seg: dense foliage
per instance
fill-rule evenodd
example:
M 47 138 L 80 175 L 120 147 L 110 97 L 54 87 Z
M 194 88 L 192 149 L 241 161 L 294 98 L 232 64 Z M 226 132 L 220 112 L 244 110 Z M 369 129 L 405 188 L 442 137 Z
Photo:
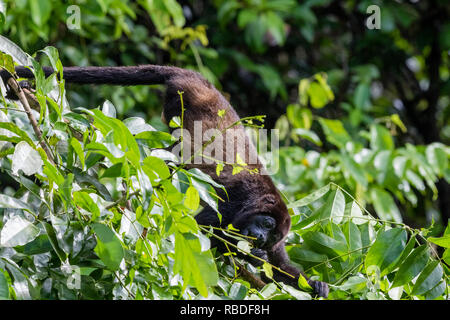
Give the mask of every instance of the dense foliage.
M 31 65 L 36 75 L 34 115 L 39 125 L 34 127 L 22 104 L 6 100 L 3 83 L 0 109 L 0 298 L 30 299 L 192 299 L 196 298 L 237 299 L 311 299 L 310 288 L 300 279 L 298 288 L 272 282 L 257 290 L 235 269 L 238 261 L 254 274 L 264 272 L 270 276 L 272 267 L 267 263 L 258 270 L 229 254 L 220 255 L 209 248 L 210 227 L 197 225 L 193 217 L 200 208 L 200 199 L 217 209 L 216 183 L 199 170 L 187 170 L 165 148 L 176 142 L 159 120 L 161 106 L 157 91 L 147 87 L 101 88 L 68 87 L 55 76 L 44 79 L 40 65 L 51 65 L 59 71 L 62 65 L 172 63 L 197 70 L 230 96 L 232 103 L 241 114 L 268 114 L 266 125 L 278 129 L 280 144 L 279 152 L 261 153 L 262 158 L 276 163 L 280 169 L 272 175 L 291 208 L 292 228 L 287 241 L 290 258 L 311 275 L 331 284 L 330 299 L 447 299 L 449 294 L 450 234 L 448 206 L 449 156 L 449 104 L 448 39 L 443 35 L 449 29 L 448 8 L 440 1 L 415 4 L 390 1 L 369 1 L 381 5 L 382 29 L 369 31 L 364 24 L 367 2 L 337 1 L 306 1 L 300 4 L 292 0 L 252 1 L 134 1 L 104 0 L 80 2 L 81 28 L 71 30 L 65 25 L 69 15 L 66 4 L 49 1 L 2 1 L 2 31 L 11 40 L 0 38 L 1 66 L 12 72 L 12 62 Z M 248 252 L 249 244 L 242 238 L 237 249 Z M 33 59 L 21 50 L 39 53 Z M 232 227 L 222 232 L 236 236 Z M 172 126 L 182 125 L 182 121 L 174 119 Z

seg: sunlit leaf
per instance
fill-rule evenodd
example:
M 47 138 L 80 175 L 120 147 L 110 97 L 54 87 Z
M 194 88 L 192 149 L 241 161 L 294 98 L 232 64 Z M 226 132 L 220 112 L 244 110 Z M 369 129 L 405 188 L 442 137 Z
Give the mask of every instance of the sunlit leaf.
M 433 237 L 429 237 L 427 240 L 432 242 L 442 247 L 446 248 L 450 248 L 450 233 L 439 238 Z
M 39 235 L 40 231 L 37 227 L 27 220 L 19 216 L 15 216 L 7 221 L 1 230 L 0 235 L 0 246 L 7 247 L 13 247 L 17 246 L 24 245 L 32 241 Z
M 20 141 L 16 146 L 14 153 L 12 157 L 12 170 L 15 174 L 21 169 L 25 175 L 31 175 L 39 172 L 44 164 L 39 152 L 34 149 L 25 141 Z

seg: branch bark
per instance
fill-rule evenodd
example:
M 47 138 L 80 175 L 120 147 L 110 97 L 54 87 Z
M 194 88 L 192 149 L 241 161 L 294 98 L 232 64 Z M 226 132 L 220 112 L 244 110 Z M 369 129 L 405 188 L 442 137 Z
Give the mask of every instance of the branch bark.
M 242 265 L 239 262 L 235 261 L 236 265 L 239 269 L 240 275 L 243 279 L 249 282 L 252 286 L 253 287 L 259 290 L 263 288 L 266 284 L 265 282 L 261 280 L 261 279 L 250 272 Z

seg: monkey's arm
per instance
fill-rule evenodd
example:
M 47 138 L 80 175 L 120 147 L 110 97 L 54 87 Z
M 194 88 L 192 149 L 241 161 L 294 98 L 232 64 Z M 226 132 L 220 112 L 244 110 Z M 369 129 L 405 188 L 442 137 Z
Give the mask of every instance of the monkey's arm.
M 308 284 L 312 287 L 314 291 L 318 296 L 326 298 L 328 296 L 329 290 L 327 283 L 319 281 L 312 280 L 307 277 L 304 273 L 289 263 L 289 258 L 287 253 L 283 241 L 276 246 L 272 250 L 268 251 L 269 262 L 274 265 L 278 267 L 289 274 L 295 276 L 293 277 L 289 276 L 274 269 L 274 279 L 277 281 L 283 282 L 294 287 L 298 287 L 298 279 L 300 274 L 307 280 Z

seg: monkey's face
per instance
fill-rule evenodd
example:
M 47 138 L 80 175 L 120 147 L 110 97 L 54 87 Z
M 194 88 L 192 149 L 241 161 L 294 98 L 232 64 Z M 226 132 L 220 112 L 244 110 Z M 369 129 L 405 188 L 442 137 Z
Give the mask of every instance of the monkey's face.
M 241 229 L 241 235 L 248 236 L 254 238 L 250 240 L 256 248 L 266 248 L 270 247 L 280 239 L 276 234 L 276 221 L 273 217 L 263 214 L 258 214 L 250 218 L 245 227 Z

